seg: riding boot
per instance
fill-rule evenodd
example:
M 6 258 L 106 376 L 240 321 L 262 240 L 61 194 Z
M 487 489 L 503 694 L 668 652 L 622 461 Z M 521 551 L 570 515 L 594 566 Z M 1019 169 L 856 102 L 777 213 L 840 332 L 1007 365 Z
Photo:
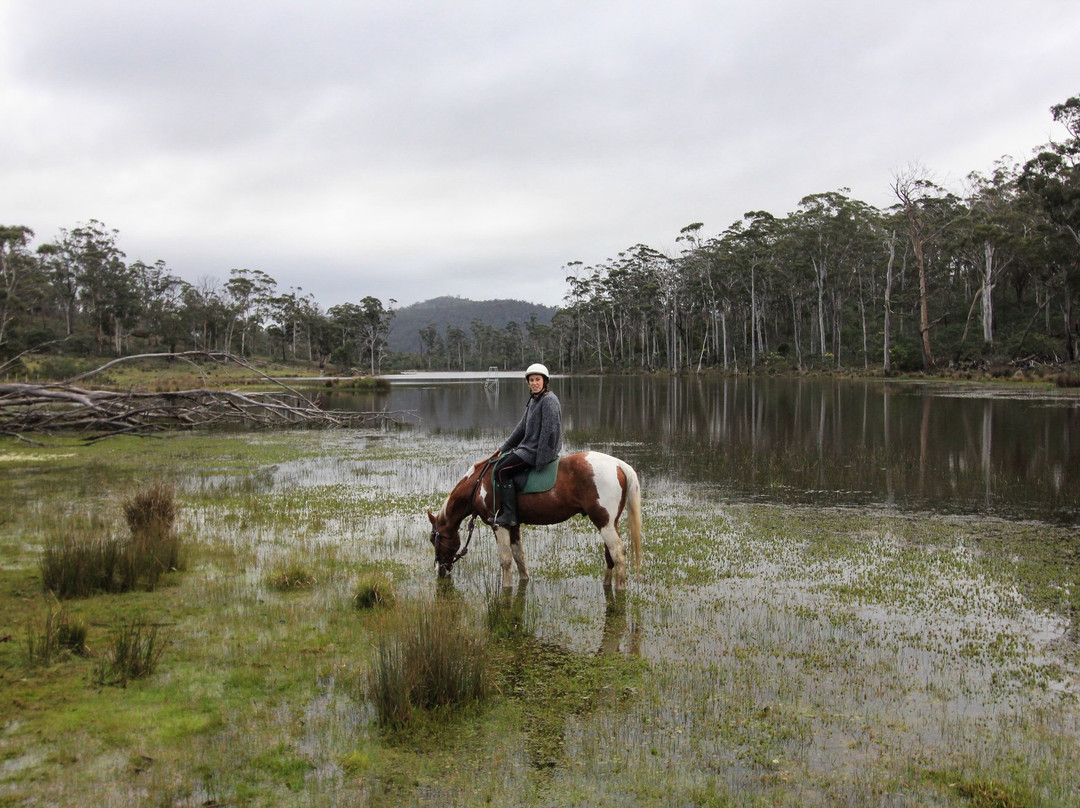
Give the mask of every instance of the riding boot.
M 513 527 L 518 526 L 516 502 L 516 489 L 512 481 L 508 481 L 499 484 L 499 494 L 500 504 L 494 522 L 496 526 Z

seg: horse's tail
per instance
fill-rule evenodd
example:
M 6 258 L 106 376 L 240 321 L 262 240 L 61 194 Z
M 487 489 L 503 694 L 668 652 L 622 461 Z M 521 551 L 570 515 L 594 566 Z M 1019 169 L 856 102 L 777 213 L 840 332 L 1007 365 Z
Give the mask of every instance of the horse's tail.
M 635 469 L 627 463 L 622 461 L 621 465 L 627 480 L 626 491 L 626 508 L 630 530 L 630 554 L 635 573 L 640 572 L 642 552 L 642 514 L 640 482 Z

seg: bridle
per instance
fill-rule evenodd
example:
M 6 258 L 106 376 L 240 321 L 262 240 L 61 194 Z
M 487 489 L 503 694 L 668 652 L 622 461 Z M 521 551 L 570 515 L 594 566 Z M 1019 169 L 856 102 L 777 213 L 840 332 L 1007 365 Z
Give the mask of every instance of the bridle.
M 468 500 L 471 510 L 471 517 L 469 522 L 467 535 L 464 545 L 454 556 L 451 560 L 444 565 L 438 561 L 439 566 L 444 566 L 448 574 L 453 565 L 467 555 L 473 534 L 478 513 L 472 505 L 478 490 L 489 467 L 494 463 L 494 459 L 488 459 L 478 475 Z M 433 545 L 438 548 L 437 539 L 450 540 L 450 537 L 443 534 L 433 525 L 430 539 Z

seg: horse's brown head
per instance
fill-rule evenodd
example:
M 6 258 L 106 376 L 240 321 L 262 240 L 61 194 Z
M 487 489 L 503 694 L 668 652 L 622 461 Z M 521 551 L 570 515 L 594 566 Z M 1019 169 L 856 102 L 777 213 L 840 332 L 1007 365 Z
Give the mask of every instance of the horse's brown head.
M 440 519 L 429 511 L 428 515 L 432 525 L 430 540 L 435 550 L 435 564 L 439 577 L 449 577 L 454 563 L 462 556 L 458 552 L 461 545 L 458 525 L 444 523 L 440 526 Z

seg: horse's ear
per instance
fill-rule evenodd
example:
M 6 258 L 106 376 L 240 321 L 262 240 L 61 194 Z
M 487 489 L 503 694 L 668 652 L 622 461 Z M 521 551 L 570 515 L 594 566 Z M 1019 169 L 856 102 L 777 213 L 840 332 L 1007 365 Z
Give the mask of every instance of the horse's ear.
M 435 515 L 433 515 L 431 511 L 428 511 L 427 514 L 433 526 L 435 526 L 437 522 L 437 519 Z

